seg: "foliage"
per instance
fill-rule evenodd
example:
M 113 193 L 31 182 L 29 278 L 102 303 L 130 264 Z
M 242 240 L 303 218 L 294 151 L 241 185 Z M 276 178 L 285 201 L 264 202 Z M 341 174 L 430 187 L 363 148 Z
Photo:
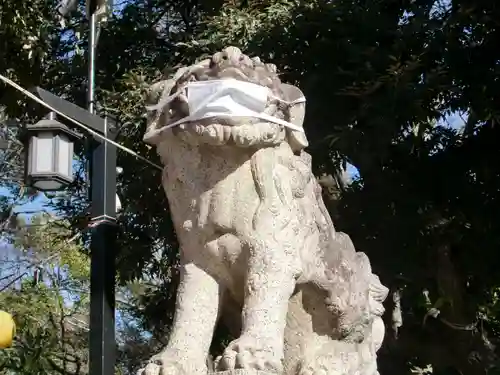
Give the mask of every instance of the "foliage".
M 87 364 L 88 300 L 89 260 L 82 252 L 81 247 L 71 239 L 64 238 L 64 224 L 53 219 L 49 214 L 34 216 L 29 224 L 19 219 L 14 238 L 17 248 L 2 263 L 0 306 L 15 315 L 17 330 L 14 347 L 0 352 L 0 363 L 1 373 L 48 374 L 85 374 Z
M 283 80 L 299 85 L 308 99 L 306 127 L 318 176 L 338 175 L 338 170 L 348 162 L 356 167 L 361 177 L 343 190 L 339 201 L 337 192 L 324 194 L 339 229 L 349 232 L 358 248 L 369 254 L 375 270 L 392 292 L 401 291 L 403 324 L 397 332 L 391 330 L 392 300 L 388 301 L 387 327 L 391 331 L 381 352 L 380 365 L 382 374 L 428 373 L 431 368 L 434 374 L 491 374 L 497 364 L 498 316 L 499 261 L 498 158 L 499 72 L 499 8 L 494 1 L 466 0 L 437 1 L 421 0 L 308 1 L 274 0 L 220 2 L 136 0 L 125 3 L 100 33 L 98 63 L 99 108 L 118 117 L 120 127 L 119 141 L 159 164 L 156 154 L 141 142 L 145 124 L 142 96 L 147 84 L 180 66 L 229 44 L 240 46 L 245 52 L 276 64 L 283 73 Z M 119 153 L 119 165 L 123 167 L 118 186 L 123 206 L 120 222 L 119 282 L 130 305 L 122 310 L 127 320 L 126 337 L 121 343 L 120 358 L 126 372 L 135 369 L 150 351 L 159 348 L 168 333 L 177 282 L 177 245 L 164 194 L 160 186 L 161 174 L 129 155 Z M 17 53 L 5 54 L 6 48 L 0 49 L 0 72 L 6 72 L 26 86 L 39 84 L 82 105 L 84 101 L 86 23 L 79 8 L 63 27 L 50 2 L 8 0 L 16 11 L 1 12 L 0 40 Z M 53 208 L 70 222 L 75 234 L 84 228 L 88 207 L 85 178 L 79 178 L 67 195 L 52 200 Z M 34 118 L 24 101 L 9 89 L 0 99 L 8 115 L 19 119 Z M 32 34 L 37 36 L 35 52 L 21 49 Z M 445 123 L 451 119 L 461 124 L 458 128 Z M 19 32 L 20 19 L 30 25 Z M 224 337 L 222 327 L 216 343 Z

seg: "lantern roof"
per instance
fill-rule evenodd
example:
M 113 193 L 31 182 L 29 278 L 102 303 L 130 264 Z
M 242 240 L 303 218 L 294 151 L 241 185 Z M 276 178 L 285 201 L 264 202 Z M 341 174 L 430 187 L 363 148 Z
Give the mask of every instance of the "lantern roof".
M 28 137 L 32 134 L 51 131 L 58 133 L 63 133 L 72 139 L 79 139 L 83 137 L 82 134 L 75 131 L 67 126 L 56 119 L 56 114 L 53 112 L 51 112 L 43 119 L 34 124 L 27 124 L 25 127 L 26 137 Z

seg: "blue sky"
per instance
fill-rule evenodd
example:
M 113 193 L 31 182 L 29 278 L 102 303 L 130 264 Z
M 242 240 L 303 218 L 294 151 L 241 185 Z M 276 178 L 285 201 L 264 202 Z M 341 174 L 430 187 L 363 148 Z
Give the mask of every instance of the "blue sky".
M 43 194 L 39 194 L 34 200 L 25 204 L 14 207 L 16 212 L 31 211 L 39 211 L 43 209 L 44 208 L 44 204 L 47 202 L 47 198 Z M 0 187 L 0 196 L 11 196 L 8 190 L 4 187 Z

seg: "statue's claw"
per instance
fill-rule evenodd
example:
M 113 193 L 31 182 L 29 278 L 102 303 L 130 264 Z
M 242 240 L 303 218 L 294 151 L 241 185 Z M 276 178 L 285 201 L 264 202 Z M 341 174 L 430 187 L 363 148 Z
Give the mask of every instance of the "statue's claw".
M 171 354 L 167 352 L 162 352 L 152 357 L 144 368 L 140 369 L 137 373 L 137 375 L 206 375 L 207 370 L 205 365 L 198 367 L 193 366 L 194 363 L 190 363 L 184 359 Z M 189 365 L 184 365 L 185 362 Z
M 275 373 L 281 372 L 282 366 L 281 360 L 275 356 L 276 354 L 272 348 L 266 348 L 258 343 L 257 339 L 242 336 L 230 343 L 224 352 L 224 354 L 215 361 L 219 370 L 247 369 L 251 369 Z

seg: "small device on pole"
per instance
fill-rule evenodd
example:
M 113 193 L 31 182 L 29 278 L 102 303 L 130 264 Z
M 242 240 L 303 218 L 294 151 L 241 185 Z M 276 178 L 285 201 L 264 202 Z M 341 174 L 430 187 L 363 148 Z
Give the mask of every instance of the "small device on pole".
M 106 21 L 106 17 L 111 11 L 113 7 L 113 0 L 86 0 L 86 9 L 88 18 L 90 19 L 92 15 L 96 16 L 99 23 Z

